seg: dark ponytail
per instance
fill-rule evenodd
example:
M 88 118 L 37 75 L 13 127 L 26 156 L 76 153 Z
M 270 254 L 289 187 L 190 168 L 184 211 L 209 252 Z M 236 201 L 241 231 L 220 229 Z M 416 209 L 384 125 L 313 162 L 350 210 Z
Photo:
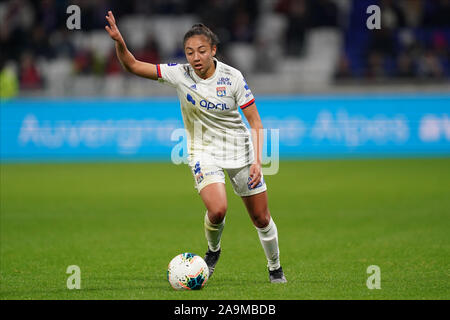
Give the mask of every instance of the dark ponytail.
M 201 23 L 197 23 L 199 24 L 194 24 L 191 28 L 185 35 L 183 41 L 183 47 L 185 47 L 186 41 L 193 36 L 198 35 L 203 35 L 207 38 L 211 45 L 212 46 L 216 46 L 220 43 L 219 39 L 215 33 L 211 31 L 208 27 Z

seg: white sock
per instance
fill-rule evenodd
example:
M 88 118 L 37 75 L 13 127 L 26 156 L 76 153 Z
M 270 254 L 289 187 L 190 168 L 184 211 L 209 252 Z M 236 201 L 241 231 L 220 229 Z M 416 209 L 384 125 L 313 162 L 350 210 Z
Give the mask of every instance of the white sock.
M 225 217 L 224 219 L 221 223 L 217 224 L 215 224 L 211 223 L 208 217 L 208 212 L 206 212 L 204 222 L 205 236 L 208 242 L 208 246 L 211 251 L 215 252 L 219 250 L 220 248 L 220 243 L 222 232 L 224 228 L 225 222 Z
M 268 263 L 268 268 L 272 271 L 278 269 L 280 265 L 277 228 L 271 217 L 269 223 L 265 228 L 260 228 L 256 227 L 262 247 L 263 247 Z

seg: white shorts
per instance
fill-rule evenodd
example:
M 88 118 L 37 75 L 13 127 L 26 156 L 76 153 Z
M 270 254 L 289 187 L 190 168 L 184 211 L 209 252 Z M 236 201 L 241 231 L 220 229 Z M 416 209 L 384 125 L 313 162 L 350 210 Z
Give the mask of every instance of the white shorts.
M 228 173 L 234 192 L 239 196 L 251 196 L 266 191 L 267 188 L 262 174 L 260 183 L 251 189 L 248 183 L 249 183 L 251 179 L 249 175 L 250 168 L 250 164 L 240 168 L 232 169 L 225 169 L 212 165 L 201 165 L 200 161 L 197 161 L 194 166 L 191 166 L 191 170 L 195 181 L 195 186 L 199 194 L 204 187 L 210 184 L 219 182 L 225 184 L 225 177 L 224 170 Z

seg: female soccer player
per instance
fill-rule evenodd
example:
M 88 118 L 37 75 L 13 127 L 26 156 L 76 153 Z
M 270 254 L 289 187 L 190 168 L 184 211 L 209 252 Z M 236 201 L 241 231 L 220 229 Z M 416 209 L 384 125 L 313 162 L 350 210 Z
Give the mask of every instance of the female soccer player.
M 228 172 L 235 193 L 241 197 L 255 226 L 268 262 L 269 280 L 273 283 L 282 283 L 286 281 L 279 259 L 278 237 L 277 228 L 268 210 L 266 185 L 263 177 L 261 164 L 263 137 L 262 124 L 250 89 L 240 71 L 221 62 L 215 58 L 218 42 L 217 36 L 208 28 L 202 24 L 195 24 L 184 36 L 184 49 L 188 64 L 153 64 L 136 60 L 127 48 L 124 40 L 119 31 L 113 14 L 110 10 L 106 19 L 109 25 L 104 27 L 115 42 L 116 53 L 123 67 L 128 71 L 139 76 L 159 81 L 175 88 L 179 97 L 184 125 L 187 133 L 188 159 L 194 177 L 196 188 L 207 209 L 204 219 L 205 234 L 208 244 L 208 249 L 204 258 L 212 275 L 221 252 L 220 240 L 224 227 L 227 204 L 224 169 Z M 242 120 L 238 108 L 242 110 L 252 130 L 251 135 Z

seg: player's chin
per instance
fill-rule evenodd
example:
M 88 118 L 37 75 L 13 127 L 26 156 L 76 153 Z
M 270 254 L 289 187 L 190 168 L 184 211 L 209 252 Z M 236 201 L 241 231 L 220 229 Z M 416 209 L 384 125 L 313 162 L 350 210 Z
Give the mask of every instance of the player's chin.
M 202 67 L 198 69 L 197 68 L 198 73 L 203 76 L 207 75 L 206 74 L 206 69 Z

